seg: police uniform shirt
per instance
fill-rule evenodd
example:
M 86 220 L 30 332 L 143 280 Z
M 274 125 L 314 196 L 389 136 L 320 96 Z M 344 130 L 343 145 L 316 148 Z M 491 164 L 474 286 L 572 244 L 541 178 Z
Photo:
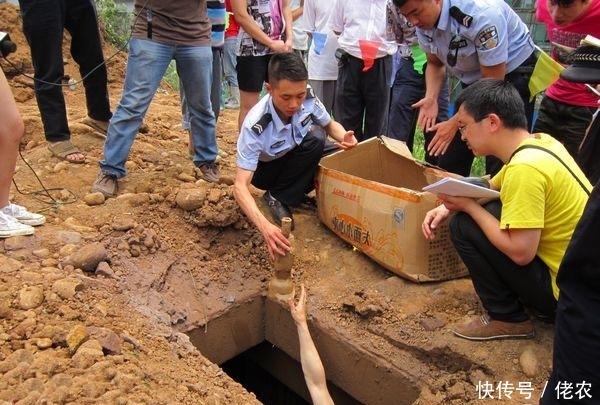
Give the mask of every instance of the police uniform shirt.
M 419 42 L 425 51 L 435 55 L 445 64 L 452 74 L 466 84 L 470 84 L 481 78 L 480 66 L 494 66 L 506 61 L 506 73 L 510 73 L 518 67 L 530 56 L 534 49 L 534 44 L 531 38 L 527 27 L 504 0 L 443 0 L 441 12 L 437 27 L 430 30 L 417 29 Z M 462 14 L 461 18 L 456 17 L 456 12 L 450 13 L 451 7 L 457 7 Z
M 307 90 L 307 96 L 301 107 L 292 117 L 290 123 L 284 124 L 276 112 L 270 95 L 264 96 L 249 112 L 242 126 L 240 135 L 237 144 L 237 167 L 251 171 L 255 171 L 259 161 L 267 162 L 281 157 L 301 143 L 308 132 L 311 125 L 325 126 L 330 123 L 331 117 L 319 99 L 312 92 L 310 86 Z

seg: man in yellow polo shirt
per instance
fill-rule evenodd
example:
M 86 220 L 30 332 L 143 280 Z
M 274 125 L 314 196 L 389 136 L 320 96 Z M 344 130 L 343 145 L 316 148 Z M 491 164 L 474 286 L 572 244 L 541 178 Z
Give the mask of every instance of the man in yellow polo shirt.
M 526 309 L 547 320 L 553 320 L 559 292 L 555 282 L 558 268 L 588 198 L 592 186 L 562 144 L 547 134 L 530 134 L 527 129 L 527 121 L 519 94 L 511 84 L 497 79 L 481 79 L 464 90 L 458 98 L 456 119 L 462 139 L 476 156 L 493 155 L 505 163 L 500 172 L 491 179 L 490 187 L 500 191 L 500 199 L 481 205 L 475 199 L 440 195 L 443 204 L 427 213 L 422 226 L 426 238 L 433 239 L 437 225 L 453 212 L 458 212 L 449 223 L 453 244 L 469 270 L 476 291 L 487 313 L 467 323 L 453 328 L 454 335 L 471 340 L 486 340 L 508 338 L 529 338 L 534 336 L 534 328 Z

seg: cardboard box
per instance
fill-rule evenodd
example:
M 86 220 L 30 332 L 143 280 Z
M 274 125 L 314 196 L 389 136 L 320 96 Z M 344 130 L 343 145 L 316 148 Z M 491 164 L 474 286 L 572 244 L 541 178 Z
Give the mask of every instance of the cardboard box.
M 321 221 L 340 237 L 360 250 L 387 269 L 400 276 L 416 282 L 444 280 L 465 276 L 468 272 L 457 253 L 450 239 L 447 222 L 438 230 L 434 241 L 428 242 L 422 234 L 421 225 L 426 213 L 437 205 L 435 195 L 420 190 L 425 186 L 451 174 L 414 159 L 404 143 L 387 137 L 378 137 L 362 142 L 351 150 L 337 152 L 321 160 L 317 178 L 317 194 L 318 214 Z

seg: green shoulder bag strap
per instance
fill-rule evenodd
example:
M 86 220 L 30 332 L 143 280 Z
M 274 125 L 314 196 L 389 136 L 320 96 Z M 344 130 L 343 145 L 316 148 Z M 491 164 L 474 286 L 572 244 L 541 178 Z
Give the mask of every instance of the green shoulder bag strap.
M 581 186 L 589 197 L 591 194 L 591 190 L 588 190 L 581 180 L 580 180 L 568 165 L 556 154 L 552 151 L 546 148 L 536 145 L 531 145 L 525 144 L 527 145 L 522 145 L 515 150 L 510 157 L 508 161 L 512 159 L 515 154 L 524 149 L 529 148 L 541 150 L 551 155 L 559 161 L 569 172 Z

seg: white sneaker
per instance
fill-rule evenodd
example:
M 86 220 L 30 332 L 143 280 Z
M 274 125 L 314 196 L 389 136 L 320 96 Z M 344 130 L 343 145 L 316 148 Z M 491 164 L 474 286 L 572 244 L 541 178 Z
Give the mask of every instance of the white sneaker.
M 25 224 L 21 223 L 17 220 L 11 216 L 4 214 L 2 210 L 0 210 L 0 238 L 6 238 L 15 236 L 32 235 L 35 231 L 33 227 Z
M 1 209 L 1 212 L 4 214 L 12 217 L 21 223 L 32 226 L 36 226 L 44 224 L 46 220 L 45 216 L 35 213 L 29 212 L 25 207 L 15 204 L 9 202 L 7 206 Z
M 224 104 L 224 108 L 229 109 L 239 109 L 239 102 L 235 100 L 231 99 L 230 99 Z

